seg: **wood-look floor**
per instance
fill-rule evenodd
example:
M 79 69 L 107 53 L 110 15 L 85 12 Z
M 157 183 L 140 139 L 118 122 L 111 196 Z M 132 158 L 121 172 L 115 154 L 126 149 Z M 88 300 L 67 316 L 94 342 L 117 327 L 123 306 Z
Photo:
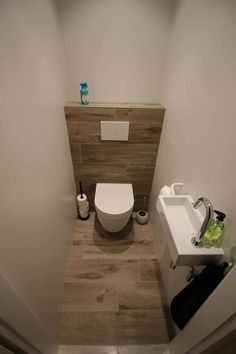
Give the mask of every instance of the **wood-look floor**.
M 95 216 L 92 212 L 90 219 L 86 221 L 77 220 L 75 228 L 74 237 L 70 252 L 64 280 L 63 288 L 57 313 L 56 328 L 56 334 L 60 344 L 69 345 L 116 345 L 139 344 L 151 344 L 168 343 L 171 333 L 171 326 L 155 248 L 155 244 L 150 225 L 140 225 L 132 218 L 124 230 L 116 234 L 110 234 L 104 230 Z
M 163 344 L 158 344 L 160 345 L 139 345 L 113 346 L 88 346 L 80 345 L 82 346 L 74 345 L 61 345 L 59 349 L 59 354 L 166 354 L 170 352 L 168 351 L 167 350 L 167 345 Z

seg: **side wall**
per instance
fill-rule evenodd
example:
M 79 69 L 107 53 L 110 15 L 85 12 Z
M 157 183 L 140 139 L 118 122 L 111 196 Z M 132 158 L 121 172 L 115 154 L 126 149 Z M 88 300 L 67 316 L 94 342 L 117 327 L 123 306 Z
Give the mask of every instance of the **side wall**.
M 0 0 L 0 39 L 1 45 L 0 68 L 0 165 L 1 175 L 0 232 L 1 236 L 0 247 L 0 272 L 24 304 L 46 330 L 50 331 L 64 272 L 65 262 L 72 236 L 73 221 L 75 217 L 74 184 L 72 166 L 63 107 L 65 102 L 64 87 L 64 64 L 59 32 L 58 16 L 56 2 L 49 0 L 38 1 L 34 0 Z
M 88 81 L 91 102 L 160 102 L 160 85 L 164 58 L 168 35 L 172 18 L 174 1 L 170 0 L 65 0 L 59 0 L 61 12 L 61 20 L 67 64 L 68 78 L 68 101 L 79 101 L 79 84 L 83 79 Z
M 235 103 L 236 81 L 236 72 L 235 68 L 236 58 L 236 2 L 232 0 L 223 1 L 219 0 L 182 0 L 179 4 L 175 17 L 166 60 L 161 95 L 161 102 L 166 106 L 166 112 L 154 178 L 151 195 L 150 209 L 154 229 L 158 228 L 157 222 L 156 201 L 161 186 L 179 181 L 184 183 L 186 192 L 188 192 L 195 198 L 202 196 L 208 197 L 215 209 L 223 210 L 227 216 L 226 236 L 224 249 L 228 256 L 229 248 L 236 243 L 235 231 L 236 223 L 235 207 L 236 203 L 236 166 L 235 162 L 236 150 L 235 132 L 236 128 L 236 108 Z M 185 284 L 185 273 L 184 269 L 169 270 L 169 257 L 166 251 L 162 256 L 163 264 L 165 264 L 165 278 L 169 285 L 169 299 Z

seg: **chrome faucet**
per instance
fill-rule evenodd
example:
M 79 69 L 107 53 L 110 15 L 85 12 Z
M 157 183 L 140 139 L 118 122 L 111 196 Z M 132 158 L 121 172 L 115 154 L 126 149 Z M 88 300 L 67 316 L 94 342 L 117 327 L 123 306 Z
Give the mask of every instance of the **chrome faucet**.
M 199 208 L 202 204 L 205 206 L 206 210 L 206 215 L 201 227 L 199 231 L 196 236 L 197 237 L 193 237 L 192 241 L 195 246 L 199 246 L 199 244 L 207 229 L 209 224 L 213 217 L 214 211 L 211 203 L 207 198 L 201 197 L 194 203 L 193 202 L 193 207 L 195 208 Z

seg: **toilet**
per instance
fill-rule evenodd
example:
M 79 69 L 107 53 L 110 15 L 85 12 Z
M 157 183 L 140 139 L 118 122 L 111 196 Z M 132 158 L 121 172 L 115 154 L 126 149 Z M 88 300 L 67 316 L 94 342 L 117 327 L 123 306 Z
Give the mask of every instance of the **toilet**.
M 95 207 L 97 214 L 98 218 L 104 229 L 110 232 L 118 232 L 122 230 L 128 222 L 132 213 L 133 208 L 134 204 L 134 198 L 132 184 L 110 183 L 96 183 L 95 202 Z

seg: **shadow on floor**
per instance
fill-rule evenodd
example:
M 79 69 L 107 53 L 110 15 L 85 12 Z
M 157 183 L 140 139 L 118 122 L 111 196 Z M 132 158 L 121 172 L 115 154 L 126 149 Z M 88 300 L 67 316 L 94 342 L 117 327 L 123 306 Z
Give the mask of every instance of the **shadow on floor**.
M 135 240 L 134 237 L 134 229 L 133 220 L 132 216 L 124 229 L 119 232 L 113 233 L 107 231 L 103 228 L 98 219 L 96 214 L 95 218 L 93 238 L 94 244 L 104 252 L 107 253 L 121 253 L 123 252 L 132 246 Z

